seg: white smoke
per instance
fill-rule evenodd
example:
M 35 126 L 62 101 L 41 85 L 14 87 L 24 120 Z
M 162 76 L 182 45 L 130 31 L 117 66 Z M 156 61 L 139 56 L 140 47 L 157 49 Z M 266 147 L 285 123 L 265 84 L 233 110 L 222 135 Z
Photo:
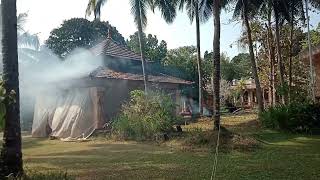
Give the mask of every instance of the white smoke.
M 74 50 L 69 56 L 62 60 L 48 50 L 36 51 L 28 49 L 19 49 L 19 70 L 20 92 L 20 98 L 21 120 L 23 129 L 30 128 L 32 122 L 35 100 L 35 98 L 40 96 L 48 98 L 56 98 L 54 97 L 49 97 L 49 93 L 57 96 L 57 90 L 59 87 L 66 86 L 72 83 L 73 85 L 81 87 L 81 84 L 74 84 L 76 82 L 82 82 L 80 81 L 75 81 L 89 76 L 94 70 L 103 65 L 103 61 L 102 57 L 94 56 L 89 50 L 79 49 Z

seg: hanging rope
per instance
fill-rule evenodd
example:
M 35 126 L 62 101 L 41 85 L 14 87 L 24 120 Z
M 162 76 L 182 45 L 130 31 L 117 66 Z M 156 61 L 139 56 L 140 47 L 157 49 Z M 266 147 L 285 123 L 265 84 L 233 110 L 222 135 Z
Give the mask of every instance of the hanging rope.
M 214 180 L 216 176 L 216 173 L 218 161 L 219 145 L 220 133 L 221 127 L 219 122 L 218 131 L 216 144 L 215 153 L 214 163 L 212 169 L 211 178 L 209 179 Z

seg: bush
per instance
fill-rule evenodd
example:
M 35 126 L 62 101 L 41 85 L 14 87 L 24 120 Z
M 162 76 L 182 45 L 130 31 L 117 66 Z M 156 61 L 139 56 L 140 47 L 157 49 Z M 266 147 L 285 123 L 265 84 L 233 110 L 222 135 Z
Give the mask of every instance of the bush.
M 120 115 L 114 120 L 112 124 L 113 130 L 112 129 L 113 134 L 117 136 L 125 139 L 129 138 L 139 140 L 150 140 L 158 137 L 155 137 L 162 133 L 170 131 L 178 119 L 175 113 L 176 106 L 172 100 L 169 96 L 159 92 L 150 92 L 146 95 L 143 91 L 135 90 L 130 93 L 130 101 L 123 105 Z
M 0 131 L 2 131 L 4 127 L 4 117 L 6 113 L 6 108 L 4 104 L 4 100 L 6 96 L 6 92 L 3 86 L 3 82 L 4 81 L 0 80 Z
M 265 127 L 270 128 L 290 131 L 293 132 L 303 132 L 312 133 L 315 131 L 320 129 L 320 104 L 300 103 L 295 103 L 288 105 L 283 105 L 269 108 L 264 112 L 259 115 L 260 119 Z

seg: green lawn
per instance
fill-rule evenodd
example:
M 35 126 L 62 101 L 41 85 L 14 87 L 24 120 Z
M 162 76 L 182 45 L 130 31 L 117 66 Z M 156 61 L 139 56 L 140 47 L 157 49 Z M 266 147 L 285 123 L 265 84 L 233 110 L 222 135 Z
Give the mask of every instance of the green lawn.
M 168 145 L 157 145 L 149 143 L 123 142 L 108 141 L 100 138 L 89 142 L 76 143 L 62 142 L 57 140 L 35 139 L 28 137 L 23 137 L 23 152 L 24 164 L 27 169 L 42 171 L 68 171 L 69 174 L 75 176 L 79 179 L 210 179 L 211 172 L 213 161 L 213 150 L 209 151 L 197 152 L 183 151 L 172 146 Z M 231 130 L 244 135 L 255 137 L 262 145 L 254 151 L 238 152 L 240 151 L 233 151 L 226 153 L 220 153 L 217 172 L 217 179 L 304 179 L 308 180 L 320 178 L 320 136 L 306 136 L 281 133 L 257 128 L 257 124 L 252 120 L 256 118 L 255 115 L 244 115 L 242 116 L 228 116 L 223 118 L 224 126 Z M 203 129 L 210 128 L 212 123 L 207 121 L 202 121 L 183 128 L 188 129 L 195 127 Z

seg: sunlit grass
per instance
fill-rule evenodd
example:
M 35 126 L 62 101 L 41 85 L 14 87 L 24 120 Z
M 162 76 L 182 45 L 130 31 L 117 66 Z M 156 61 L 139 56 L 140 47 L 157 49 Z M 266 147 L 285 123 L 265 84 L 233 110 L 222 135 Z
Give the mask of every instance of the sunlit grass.
M 171 145 L 160 145 L 153 143 L 121 142 L 108 140 L 97 138 L 92 141 L 79 143 L 73 142 L 64 142 L 56 140 L 39 139 L 35 139 L 28 137 L 23 137 L 23 152 L 24 164 L 28 169 L 44 172 L 51 171 L 58 172 L 65 171 L 79 179 L 210 179 L 211 171 L 214 157 L 213 150 L 200 152 L 184 151 Z M 224 116 L 222 119 L 223 125 L 234 132 L 253 137 L 259 140 L 262 146 L 253 151 L 233 151 L 220 153 L 218 160 L 217 179 L 304 179 L 308 180 L 317 179 L 320 175 L 320 136 L 309 136 L 289 134 L 259 128 L 259 124 L 255 120 L 257 115 L 251 114 L 246 114 L 239 116 Z M 212 128 L 212 121 L 203 119 L 201 122 L 188 125 L 185 129 L 200 128 L 204 130 Z

